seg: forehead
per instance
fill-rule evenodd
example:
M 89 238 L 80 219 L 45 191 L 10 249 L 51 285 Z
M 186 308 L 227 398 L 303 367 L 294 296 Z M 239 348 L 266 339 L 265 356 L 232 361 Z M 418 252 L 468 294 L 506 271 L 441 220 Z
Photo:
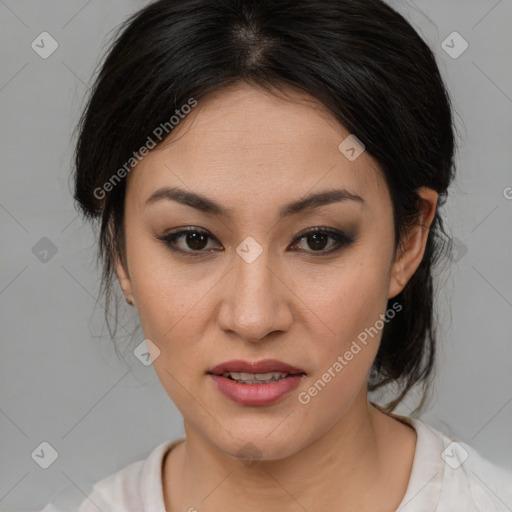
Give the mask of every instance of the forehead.
M 310 95 L 290 88 L 276 95 L 266 90 L 246 84 L 238 85 L 215 91 L 199 101 L 197 106 L 175 127 L 164 143 L 147 155 L 129 175 L 129 193 L 137 196 L 139 205 L 157 189 L 164 186 L 178 186 L 215 197 L 220 202 L 230 205 L 234 194 L 253 199 L 275 196 L 278 203 L 302 196 L 307 192 L 343 186 L 356 194 L 378 200 L 384 196 L 385 183 L 375 159 L 365 151 L 352 162 L 340 151 L 339 146 L 350 134 L 325 107 Z

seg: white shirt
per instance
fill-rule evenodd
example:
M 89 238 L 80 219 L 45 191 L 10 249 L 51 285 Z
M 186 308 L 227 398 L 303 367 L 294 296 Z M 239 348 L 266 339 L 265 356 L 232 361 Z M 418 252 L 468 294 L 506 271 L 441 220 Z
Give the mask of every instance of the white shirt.
M 512 512 L 512 472 L 488 461 L 466 443 L 447 436 L 419 420 L 403 416 L 393 415 L 415 428 L 417 435 L 416 447 L 411 474 L 406 492 L 396 512 Z M 162 482 L 162 464 L 165 453 L 185 439 L 181 438 L 171 441 L 167 441 L 156 446 L 146 459 L 137 461 L 96 483 L 88 496 L 75 512 L 165 512 Z M 62 512 L 52 505 L 48 505 L 42 512 Z

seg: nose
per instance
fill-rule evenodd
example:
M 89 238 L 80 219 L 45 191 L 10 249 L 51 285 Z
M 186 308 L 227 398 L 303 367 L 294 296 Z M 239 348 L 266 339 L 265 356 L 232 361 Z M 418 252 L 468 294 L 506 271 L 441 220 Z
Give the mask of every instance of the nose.
M 253 342 L 263 341 L 269 338 L 271 334 L 281 331 L 286 332 L 292 324 L 294 319 L 291 300 L 293 295 L 280 272 L 269 267 L 268 252 L 264 250 L 254 261 L 248 262 L 236 253 L 233 259 L 233 268 L 226 277 L 227 281 L 223 284 L 222 301 L 218 315 L 218 321 L 220 328 L 224 331 L 235 335 L 241 339 Z

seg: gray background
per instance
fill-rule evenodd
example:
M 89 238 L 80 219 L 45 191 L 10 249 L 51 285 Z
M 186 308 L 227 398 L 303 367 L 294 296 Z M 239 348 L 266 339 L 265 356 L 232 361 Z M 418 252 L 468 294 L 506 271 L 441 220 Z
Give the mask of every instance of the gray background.
M 59 506 L 80 502 L 95 482 L 134 461 L 144 458 L 158 443 L 184 435 L 181 416 L 163 390 L 151 368 L 141 364 L 130 351 L 144 339 L 140 330 L 131 338 L 137 314 L 123 302 L 119 344 L 125 348 L 126 362 L 118 360 L 104 323 L 103 298 L 98 299 L 99 274 L 95 264 L 95 241 L 91 227 L 80 220 L 72 203 L 70 174 L 72 147 L 71 136 L 93 72 L 113 28 L 147 2 L 140 0 L 44 0 L 0 0 L 2 72 L 0 82 L 2 176 L 0 198 L 2 249 L 0 292 L 2 336 L 0 366 L 0 450 L 0 510 L 39 510 L 51 501 Z M 512 469 L 512 188 L 511 157 L 511 49 L 512 4 L 511 0 L 418 0 L 389 2 L 411 21 L 434 50 L 451 94 L 461 139 L 458 157 L 458 174 L 445 210 L 448 230 L 457 245 L 450 264 L 439 271 L 440 349 L 438 376 L 430 408 L 420 419 L 471 444 L 487 458 Z M 48 59 L 42 59 L 30 46 L 42 31 L 48 31 L 60 46 Z M 45 440 L 60 454 L 48 469 L 39 468 L 30 455 Z M 455 30 L 470 44 L 458 59 L 447 55 L 441 43 Z M 58 251 L 43 261 L 38 242 L 46 236 Z M 409 414 L 409 404 L 404 404 L 396 412 Z

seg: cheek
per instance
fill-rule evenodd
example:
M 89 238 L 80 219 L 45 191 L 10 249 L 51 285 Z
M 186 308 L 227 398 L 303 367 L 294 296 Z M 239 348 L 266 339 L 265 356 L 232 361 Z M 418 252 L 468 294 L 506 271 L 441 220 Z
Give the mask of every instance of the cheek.
M 168 261 L 163 263 L 150 256 L 149 252 L 140 251 L 138 256 L 134 250 L 132 262 L 132 288 L 137 301 L 137 308 L 144 336 L 158 347 L 158 356 L 153 362 L 154 369 L 163 387 L 176 406 L 182 411 L 190 411 L 191 405 L 190 394 L 185 391 L 195 389 L 198 371 L 202 371 L 204 366 L 199 343 L 203 336 L 205 296 L 209 286 L 203 286 L 199 280 L 191 280 L 181 272 L 172 268 Z
M 332 269 L 328 276 L 321 278 L 321 285 L 310 286 L 307 296 L 309 305 L 313 313 L 321 319 L 326 327 L 325 331 L 333 338 L 337 340 L 336 348 L 341 349 L 353 339 L 366 329 L 374 325 L 380 314 L 384 312 L 387 304 L 388 280 L 387 270 L 381 260 L 366 258 L 360 254 L 353 258 L 354 262 L 347 260 L 342 267 Z
M 360 257 L 357 264 L 347 264 L 345 268 L 338 268 L 330 280 L 324 279 L 321 293 L 316 287 L 314 293 L 310 295 L 313 312 L 319 316 L 326 327 L 323 331 L 327 334 L 318 338 L 317 361 L 317 372 L 300 391 L 305 391 L 304 402 L 310 401 L 313 411 L 317 406 L 319 412 L 330 403 L 337 406 L 331 409 L 334 416 L 349 405 L 365 382 L 379 347 L 384 325 L 381 319 L 386 310 L 387 302 L 387 279 L 386 270 L 381 262 Z
M 205 336 L 204 331 L 211 313 L 208 302 L 208 295 L 217 280 L 206 266 L 180 264 L 166 251 L 152 241 L 141 241 L 130 246 L 129 261 L 132 289 L 137 301 L 137 309 L 144 336 L 157 346 L 159 351 L 158 356 L 152 363 L 157 375 L 168 394 L 177 406 L 186 410 L 190 407 L 190 396 L 183 390 L 195 388 L 195 380 L 205 370 L 204 361 L 204 352 L 199 345 Z
M 321 293 L 316 293 L 312 298 L 315 309 L 328 329 L 323 330 L 327 334 L 318 338 L 315 351 L 318 356 L 315 373 L 300 387 L 298 400 L 304 407 L 304 414 L 310 418 L 325 416 L 326 424 L 334 421 L 348 409 L 366 382 L 369 372 L 378 350 L 384 324 L 381 319 L 386 310 L 387 294 L 385 270 L 376 265 L 372 267 L 361 265 L 354 265 L 338 272 L 335 279 L 325 283 Z
M 193 320 L 200 309 L 201 302 L 205 297 L 212 285 L 212 274 L 206 266 L 196 265 L 187 265 L 179 262 L 158 242 L 148 239 L 141 235 L 139 239 L 133 238 L 133 242 L 129 249 L 129 264 L 132 289 L 137 301 L 137 308 L 144 333 L 149 338 L 153 337 L 167 343 L 166 338 L 172 339 L 179 325 L 182 330 L 184 325 L 193 330 Z

